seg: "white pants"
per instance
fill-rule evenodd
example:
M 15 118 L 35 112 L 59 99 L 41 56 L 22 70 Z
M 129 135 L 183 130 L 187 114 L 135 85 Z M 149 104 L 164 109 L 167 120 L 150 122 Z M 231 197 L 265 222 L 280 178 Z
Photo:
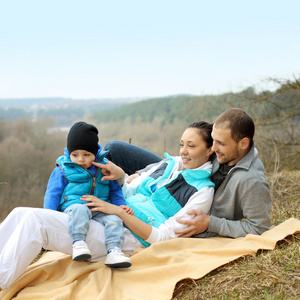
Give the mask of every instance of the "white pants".
M 68 231 L 68 215 L 63 213 L 51 210 L 39 208 L 20 207 L 14 209 L 0 225 L 0 287 L 3 289 L 8 288 L 26 269 L 31 262 L 40 252 L 42 248 L 49 250 L 58 251 L 72 255 L 72 241 Z M 105 259 L 106 253 L 104 227 L 98 222 L 91 220 L 89 230 L 86 241 L 92 254 L 92 261 L 99 261 Z M 125 229 L 123 251 L 131 254 L 136 247 L 145 247 L 133 236 L 129 230 Z

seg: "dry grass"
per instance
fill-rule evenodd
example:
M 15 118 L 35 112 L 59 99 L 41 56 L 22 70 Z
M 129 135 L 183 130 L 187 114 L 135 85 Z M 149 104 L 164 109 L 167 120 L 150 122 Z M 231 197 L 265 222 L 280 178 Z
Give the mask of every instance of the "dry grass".
M 279 242 L 274 251 L 260 251 L 254 256 L 244 257 L 219 268 L 211 272 L 201 279 L 197 280 L 183 280 L 177 284 L 173 296 L 174 300 L 183 300 L 192 299 L 196 300 L 205 299 L 300 299 L 300 233 Z M 284 221 L 292 217 L 300 219 L 300 190 L 299 186 L 300 172 L 293 172 L 277 173 L 268 176 L 273 200 L 271 211 L 271 215 L 272 225 L 275 226 Z

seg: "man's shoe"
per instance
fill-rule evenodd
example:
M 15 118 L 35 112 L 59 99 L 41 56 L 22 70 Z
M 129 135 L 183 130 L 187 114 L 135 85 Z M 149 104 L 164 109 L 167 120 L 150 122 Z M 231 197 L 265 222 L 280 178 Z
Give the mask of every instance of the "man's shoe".
M 82 261 L 87 260 L 91 258 L 91 253 L 85 241 L 78 241 L 73 244 L 73 260 L 76 261 Z
M 131 266 L 131 260 L 130 258 L 125 256 L 125 255 L 121 250 L 120 248 L 116 247 L 114 248 L 108 252 L 107 257 L 104 263 L 106 264 L 104 265 L 114 268 L 126 268 Z

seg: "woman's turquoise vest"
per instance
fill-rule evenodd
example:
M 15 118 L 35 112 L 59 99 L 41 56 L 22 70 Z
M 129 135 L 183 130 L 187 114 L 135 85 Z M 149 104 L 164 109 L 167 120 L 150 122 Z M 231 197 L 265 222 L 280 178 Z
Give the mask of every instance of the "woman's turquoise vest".
M 214 186 L 214 183 L 210 179 L 211 172 L 209 171 L 198 169 L 187 169 L 180 172 L 177 177 L 167 184 L 157 189 L 157 184 L 161 181 L 170 177 L 176 164 L 176 160 L 167 154 L 165 155 L 169 160 L 164 163 L 141 183 L 137 194 L 131 196 L 126 199 L 127 205 L 131 207 L 134 211 L 135 216 L 150 225 L 157 228 L 168 219 L 176 214 L 188 201 L 193 194 L 199 191 L 202 187 Z M 145 246 L 149 246 L 149 244 L 135 235 Z

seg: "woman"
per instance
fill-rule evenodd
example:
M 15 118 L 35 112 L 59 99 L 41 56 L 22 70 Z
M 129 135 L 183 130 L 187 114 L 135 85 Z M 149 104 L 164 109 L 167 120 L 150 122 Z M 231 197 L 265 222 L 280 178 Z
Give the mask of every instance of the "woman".
M 131 254 L 135 248 L 145 246 L 146 242 L 151 243 L 176 237 L 174 231 L 185 226 L 176 222 L 176 218 L 193 218 L 185 212 L 193 208 L 201 209 L 207 212 L 210 208 L 213 197 L 213 183 L 207 180 L 212 167 L 210 160 L 212 142 L 211 135 L 212 125 L 205 122 L 199 122 L 190 125 L 183 133 L 180 144 L 180 157 L 171 157 L 146 173 L 151 176 L 143 175 L 134 179 L 130 184 L 124 183 L 123 190 L 128 200 L 139 216 L 144 212 L 142 202 L 138 201 L 144 197 L 148 197 L 151 193 L 160 195 L 161 191 L 173 201 L 174 205 L 168 206 L 173 212 L 162 211 L 162 216 L 153 215 L 157 219 L 153 227 L 150 221 L 145 223 L 134 216 L 126 216 L 112 205 L 107 205 L 95 197 L 86 195 L 82 198 L 87 201 L 87 206 L 92 207 L 91 211 L 102 211 L 109 214 L 116 214 L 121 217 L 124 223 L 130 230 L 125 229 L 123 251 Z M 38 254 L 42 248 L 57 251 L 72 255 L 72 244 L 68 229 L 68 218 L 66 214 L 50 210 L 37 208 L 16 208 L 8 216 L 0 226 L 0 285 L 2 289 L 7 288 L 24 272 L 29 264 Z M 90 228 L 87 238 L 87 242 L 90 246 L 93 261 L 105 260 L 106 254 L 104 229 L 101 224 L 91 221 Z M 124 172 L 116 166 L 109 164 L 106 169 L 113 172 L 107 177 L 124 180 Z M 160 203 L 165 197 L 154 197 L 148 207 L 155 208 L 157 213 L 161 208 Z M 197 184 L 196 180 L 198 173 L 202 175 L 206 173 L 205 183 L 203 187 Z M 184 197 L 184 187 L 187 192 Z M 177 189 L 179 193 L 175 194 Z M 138 197 L 137 201 L 133 200 Z
M 106 203 L 91 195 L 83 196 L 82 200 L 89 201 L 86 205 L 92 207 L 90 211 L 100 211 L 105 213 L 118 215 L 122 219 L 124 224 L 136 235 L 145 246 L 153 243 L 178 237 L 174 232 L 187 226 L 178 223 L 175 219 L 190 219 L 194 217 L 193 215 L 188 215 L 187 211 L 194 209 L 200 209 L 208 214 L 213 199 L 214 185 L 210 179 L 212 165 L 210 161 L 212 141 L 211 134 L 211 125 L 205 122 L 198 122 L 190 125 L 184 132 L 181 138 L 180 145 L 180 157 L 171 157 L 166 155 L 167 159 L 156 165 L 146 172 L 142 172 L 141 176 L 133 175 L 126 181 L 123 187 L 123 193 L 126 199 L 126 204 L 134 210 L 135 216 L 126 217 L 116 206 Z

